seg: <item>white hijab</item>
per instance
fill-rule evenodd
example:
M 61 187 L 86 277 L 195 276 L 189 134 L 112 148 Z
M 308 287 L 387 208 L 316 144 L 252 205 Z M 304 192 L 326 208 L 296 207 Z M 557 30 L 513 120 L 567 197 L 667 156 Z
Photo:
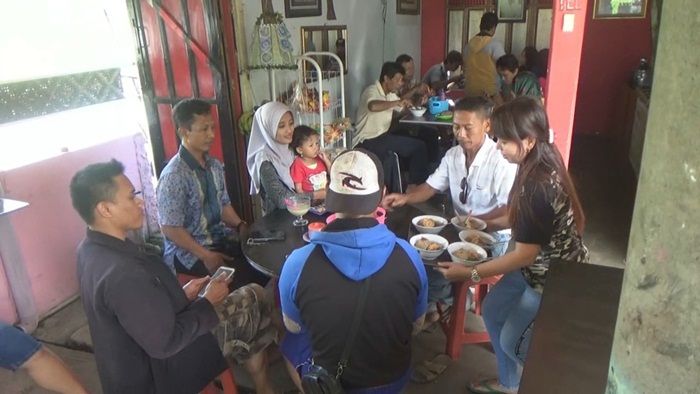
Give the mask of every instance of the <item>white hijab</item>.
M 291 111 L 285 104 L 275 101 L 263 104 L 255 113 L 247 153 L 247 165 L 251 179 L 250 195 L 254 195 L 259 193 L 261 187 L 260 180 L 260 168 L 263 162 L 270 161 L 273 165 L 280 179 L 290 190 L 294 190 L 294 185 L 290 175 L 290 168 L 295 157 L 288 144 L 281 144 L 275 140 L 278 125 L 284 114 Z

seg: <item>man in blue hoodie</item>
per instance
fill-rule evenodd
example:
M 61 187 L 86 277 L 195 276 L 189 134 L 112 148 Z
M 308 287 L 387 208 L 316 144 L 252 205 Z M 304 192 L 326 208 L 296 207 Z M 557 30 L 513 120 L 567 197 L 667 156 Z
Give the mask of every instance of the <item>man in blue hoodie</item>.
M 330 170 L 331 178 L 326 200 L 326 208 L 337 213 L 337 218 L 322 231 L 313 233 L 310 244 L 293 252 L 284 264 L 279 283 L 281 303 L 285 325 L 289 331 L 282 345 L 282 351 L 298 373 L 304 376 L 312 363 L 319 365 L 335 377 L 342 352 L 347 342 L 363 280 L 371 277 L 367 298 L 356 337 L 349 354 L 347 365 L 341 371 L 340 381 L 344 389 L 357 390 L 382 388 L 381 392 L 393 393 L 401 390 L 408 380 L 411 354 L 411 335 L 419 331 L 424 319 L 427 300 L 427 282 L 425 269 L 417 252 L 404 240 L 398 238 L 383 224 L 379 224 L 372 216 L 383 195 L 384 187 L 382 167 L 375 155 L 362 149 L 354 149 L 339 155 L 334 161 Z M 293 377 L 299 383 L 299 375 Z

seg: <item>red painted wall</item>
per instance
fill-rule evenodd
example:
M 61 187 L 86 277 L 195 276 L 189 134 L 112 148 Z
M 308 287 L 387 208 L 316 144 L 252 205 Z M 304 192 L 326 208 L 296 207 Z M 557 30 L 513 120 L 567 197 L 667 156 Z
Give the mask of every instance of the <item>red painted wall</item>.
M 579 80 L 579 85 L 574 127 L 575 133 L 596 133 L 613 134 L 614 116 L 620 105 L 622 87 L 628 82 L 641 57 L 650 58 L 652 53 L 650 10 L 650 1 L 647 7 L 646 19 L 592 19 L 593 7 L 589 7 L 584 38 Z
M 552 32 L 550 43 L 550 50 L 549 67 L 546 90 L 546 110 L 548 115 L 550 129 L 554 131 L 554 141 L 564 159 L 564 163 L 568 163 L 573 132 L 574 116 L 576 109 L 576 97 L 585 28 L 587 3 L 583 2 L 579 7 L 572 7 L 565 9 L 553 7 Z M 571 31 L 563 31 L 565 15 L 573 18 Z
M 426 0 L 421 2 L 421 70 L 420 75 L 423 76 L 432 65 L 442 62 L 445 56 L 446 38 L 447 24 L 446 26 L 447 0 Z
M 629 79 L 631 74 L 638 64 L 641 57 L 650 57 L 652 52 L 651 37 L 650 4 L 644 19 L 592 19 L 594 8 L 592 3 L 587 11 L 579 79 L 576 111 L 574 119 L 574 133 L 614 133 L 614 116 L 618 109 L 622 87 Z M 446 28 L 447 0 L 422 1 L 421 27 L 421 74 L 425 73 L 430 66 L 443 60 L 446 43 Z M 486 2 L 482 0 L 468 0 L 469 5 Z M 464 1 L 450 0 L 451 4 L 463 3 Z M 548 0 L 538 0 L 544 4 Z

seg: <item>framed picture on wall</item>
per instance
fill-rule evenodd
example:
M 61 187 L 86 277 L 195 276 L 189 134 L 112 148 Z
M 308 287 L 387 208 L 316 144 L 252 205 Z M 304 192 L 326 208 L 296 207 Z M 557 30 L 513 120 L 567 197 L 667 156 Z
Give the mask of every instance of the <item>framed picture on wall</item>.
M 399 14 L 417 15 L 420 14 L 420 0 L 397 0 L 397 6 L 396 13 Z
M 595 0 L 593 19 L 607 19 L 630 18 L 645 18 L 647 5 L 647 0 Z
M 318 16 L 322 15 L 321 0 L 284 0 L 285 12 L 285 17 L 290 18 L 303 17 Z
M 524 22 L 526 18 L 526 14 L 525 11 L 526 7 L 525 0 L 497 0 L 496 5 L 496 12 L 500 23 L 501 22 Z

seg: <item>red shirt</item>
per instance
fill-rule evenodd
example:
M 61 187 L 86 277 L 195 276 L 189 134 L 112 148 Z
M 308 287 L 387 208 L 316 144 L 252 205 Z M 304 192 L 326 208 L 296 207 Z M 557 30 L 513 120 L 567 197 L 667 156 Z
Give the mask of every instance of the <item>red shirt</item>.
M 303 161 L 302 157 L 296 157 L 290 169 L 291 177 L 295 184 L 300 183 L 302 184 L 302 190 L 305 192 L 311 192 L 325 189 L 327 184 L 327 168 L 323 161 L 316 157 L 316 164 L 315 168 L 309 168 Z

